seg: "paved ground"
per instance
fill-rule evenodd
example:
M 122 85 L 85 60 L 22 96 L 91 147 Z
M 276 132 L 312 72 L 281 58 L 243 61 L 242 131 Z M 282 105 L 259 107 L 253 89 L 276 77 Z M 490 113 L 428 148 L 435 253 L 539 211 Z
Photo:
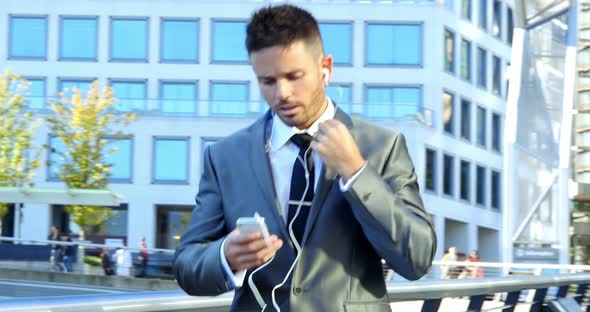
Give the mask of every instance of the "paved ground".
M 133 290 L 125 289 L 101 287 L 87 286 L 71 284 L 66 284 L 52 283 L 28 281 L 0 279 L 0 300 L 12 298 L 38 297 L 59 296 L 81 295 L 94 294 L 102 294 L 128 292 Z

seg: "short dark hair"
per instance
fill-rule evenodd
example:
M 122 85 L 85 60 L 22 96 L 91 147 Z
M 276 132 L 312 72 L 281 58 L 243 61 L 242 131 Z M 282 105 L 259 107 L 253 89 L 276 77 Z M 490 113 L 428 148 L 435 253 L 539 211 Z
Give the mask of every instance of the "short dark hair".
M 315 18 L 308 11 L 292 5 L 284 4 L 286 5 L 268 6 L 260 9 L 253 14 L 247 26 L 246 47 L 249 54 L 269 47 L 278 46 L 287 46 L 299 40 L 303 41 L 310 47 L 317 47 L 323 52 L 322 42 L 318 24 Z

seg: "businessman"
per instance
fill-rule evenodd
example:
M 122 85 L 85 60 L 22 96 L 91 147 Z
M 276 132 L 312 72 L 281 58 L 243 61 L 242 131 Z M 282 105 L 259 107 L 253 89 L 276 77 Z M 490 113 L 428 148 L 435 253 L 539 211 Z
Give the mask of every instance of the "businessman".
M 270 107 L 268 112 L 250 126 L 209 147 L 204 153 L 204 169 L 190 223 L 177 248 L 174 261 L 175 276 L 180 286 L 190 295 L 216 295 L 236 289 L 231 311 L 390 311 L 381 263 L 381 258 L 399 274 L 410 280 L 418 279 L 428 272 L 436 247 L 436 239 L 430 219 L 423 207 L 413 166 L 402 134 L 350 117 L 326 96 L 325 89 L 333 70 L 333 57 L 325 54 L 317 22 L 309 12 L 291 5 L 263 7 L 253 14 L 247 28 L 246 46 L 260 90 Z M 270 233 L 270 241 L 265 241 L 260 233 L 241 233 L 236 227 L 237 218 L 253 216 L 255 212 L 264 217 Z

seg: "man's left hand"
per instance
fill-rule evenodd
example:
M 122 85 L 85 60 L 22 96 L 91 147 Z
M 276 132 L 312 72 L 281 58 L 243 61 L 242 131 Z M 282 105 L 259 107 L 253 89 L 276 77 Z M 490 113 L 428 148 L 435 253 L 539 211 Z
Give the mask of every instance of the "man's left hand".
M 346 181 L 360 170 L 364 166 L 365 161 L 360 152 L 357 145 L 347 127 L 340 121 L 334 119 L 319 123 L 319 128 L 315 140 L 311 142 L 311 147 L 318 153 L 325 165 L 334 170 Z

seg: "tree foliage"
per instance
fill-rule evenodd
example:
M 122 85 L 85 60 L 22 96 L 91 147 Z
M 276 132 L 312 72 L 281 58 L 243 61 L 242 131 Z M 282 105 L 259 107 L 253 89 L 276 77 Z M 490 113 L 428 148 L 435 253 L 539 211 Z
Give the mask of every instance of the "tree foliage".
M 40 162 L 39 158 L 41 149 L 33 146 L 33 135 L 35 130 L 43 120 L 36 119 L 32 111 L 27 111 L 27 102 L 26 98 L 29 94 L 29 88 L 30 84 L 25 80 L 10 72 L 6 72 L 0 75 L 0 187 L 33 187 L 32 179 L 34 175 L 34 170 L 40 166 Z M 0 203 L 0 220 L 8 211 L 8 203 Z
M 63 149 L 53 147 L 49 151 L 57 155 L 54 165 L 56 176 L 65 183 L 68 188 L 87 189 L 106 189 L 109 179 L 112 175 L 111 170 L 112 164 L 107 163 L 107 157 L 117 150 L 113 148 L 108 148 L 109 141 L 127 137 L 121 130 L 136 119 L 136 114 L 121 114 L 115 111 L 113 106 L 116 101 L 113 95 L 113 89 L 107 86 L 102 87 L 96 80 L 90 87 L 86 95 L 76 88 L 72 90 L 63 90 L 59 99 L 50 105 L 53 114 L 47 120 L 50 130 Z M 96 206 L 76 206 L 66 206 L 66 211 L 71 214 L 73 220 L 84 232 L 92 227 L 102 223 L 112 216 L 109 208 Z

